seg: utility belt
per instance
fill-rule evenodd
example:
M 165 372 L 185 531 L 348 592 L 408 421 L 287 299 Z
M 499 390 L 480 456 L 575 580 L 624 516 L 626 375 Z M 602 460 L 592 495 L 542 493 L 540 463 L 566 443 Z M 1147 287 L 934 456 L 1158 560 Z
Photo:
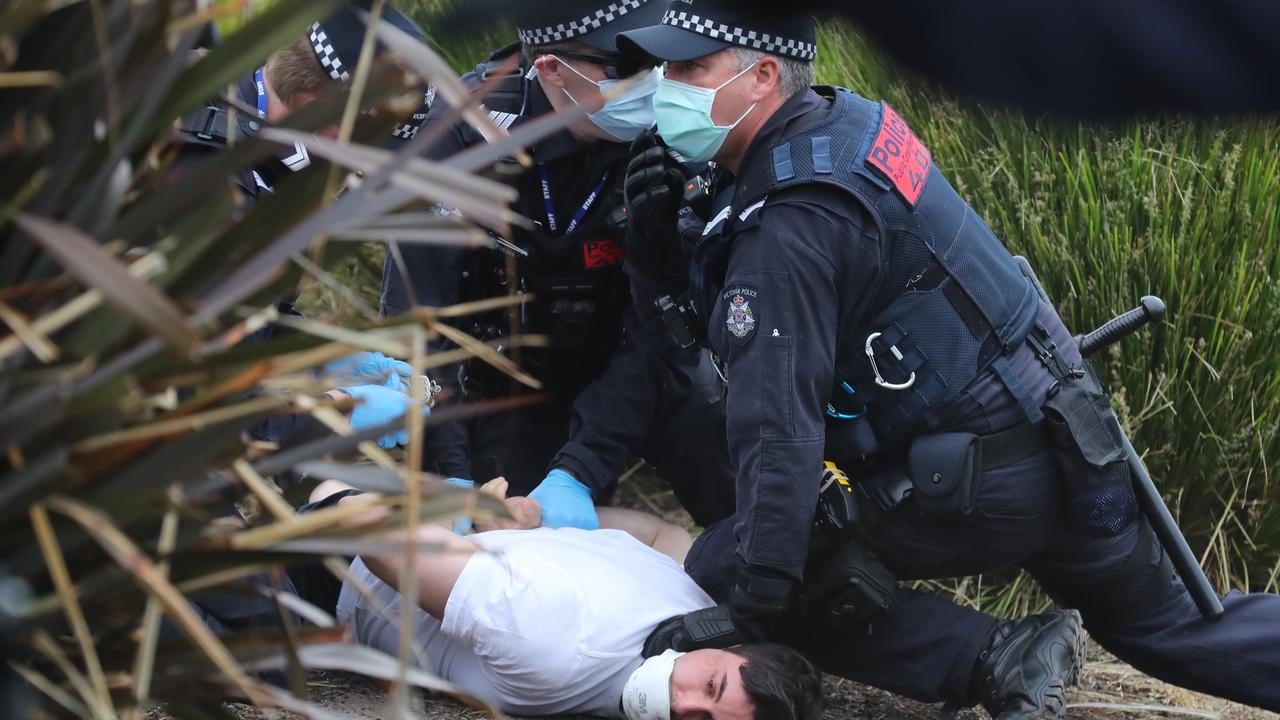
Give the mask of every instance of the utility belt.
M 907 453 L 906 464 L 865 465 L 854 479 L 842 483 L 825 481 L 820 493 L 816 524 L 822 529 L 872 532 L 883 517 L 911 497 L 925 515 L 965 515 L 971 512 L 980 489 L 981 476 L 985 472 L 1007 466 L 1049 450 L 1053 447 L 1045 424 L 1027 422 L 998 433 L 983 435 L 962 432 L 927 435 L 916 439 Z
M 1068 523 L 1074 531 L 1090 536 L 1113 537 L 1127 528 L 1139 515 L 1126 458 L 1122 431 L 1093 368 L 1085 361 L 1081 367 L 1068 366 L 1048 331 L 1038 323 L 1027 336 L 1026 344 L 1053 379 L 1045 399 L 1031 415 L 1036 418 L 1000 433 L 983 436 L 966 433 L 942 433 L 916 437 L 906 450 L 906 471 L 874 473 L 864 484 L 872 507 L 888 512 L 912 494 L 925 514 L 970 513 L 982 473 L 1051 449 L 1062 473 Z M 849 381 L 838 379 L 827 409 L 827 457 L 843 467 L 857 467 L 883 450 L 867 416 L 873 411 Z

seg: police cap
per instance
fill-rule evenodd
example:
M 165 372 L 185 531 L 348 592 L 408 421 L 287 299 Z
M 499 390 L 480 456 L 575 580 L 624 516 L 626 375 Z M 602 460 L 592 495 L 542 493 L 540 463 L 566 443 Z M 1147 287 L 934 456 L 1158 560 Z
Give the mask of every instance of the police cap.
M 363 14 L 370 11 L 372 0 L 353 0 L 329 16 L 312 24 L 309 30 L 310 44 L 320 65 L 334 80 L 348 82 L 357 64 L 367 27 Z M 391 145 L 395 146 L 411 139 L 416 135 L 426 117 L 434 98 L 434 88 L 424 88 L 423 102 L 416 112 L 393 130 Z M 387 2 L 383 8 L 381 19 L 425 44 L 425 36 L 417 24 Z M 385 50 L 385 46 L 378 42 L 374 48 L 378 52 Z
M 816 58 L 816 30 L 813 18 L 803 13 L 768 10 L 755 3 L 740 3 L 735 0 L 674 0 L 659 22 L 653 26 L 622 33 L 616 40 L 620 51 L 630 54 L 644 53 L 664 61 L 684 61 L 706 56 L 731 47 L 743 47 L 793 59 L 811 62 Z
M 608 53 L 618 53 L 616 38 L 619 32 L 655 25 L 662 17 L 671 0 L 542 0 L 531 0 L 518 12 L 516 21 L 520 42 L 527 46 L 539 46 L 574 41 Z
M 367 26 L 361 11 L 366 13 L 370 11 L 372 0 L 352 0 L 326 18 L 312 24 L 309 33 L 312 49 L 324 70 L 335 80 L 348 83 L 358 61 Z M 382 19 L 426 44 L 426 39 L 419 27 L 404 14 L 387 3 L 382 10 Z M 384 46 L 377 44 L 377 51 L 385 50 Z

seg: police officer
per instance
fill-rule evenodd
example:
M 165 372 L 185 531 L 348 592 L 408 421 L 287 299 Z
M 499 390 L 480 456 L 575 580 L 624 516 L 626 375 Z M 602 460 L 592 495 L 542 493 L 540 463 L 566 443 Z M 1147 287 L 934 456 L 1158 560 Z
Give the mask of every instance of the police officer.
M 225 103 L 213 102 L 181 118 L 176 138 L 177 155 L 171 176 L 179 176 L 205 157 L 226 147 L 233 135 L 242 141 L 254 135 L 264 124 L 278 123 L 335 84 L 349 82 L 357 64 L 367 25 L 360 11 L 368 12 L 372 0 L 358 0 L 313 23 L 304 35 L 272 54 L 264 64 L 235 85 L 240 101 L 256 110 L 256 114 L 237 113 L 233 126 Z M 333 397 L 358 401 L 350 421 L 357 430 L 380 425 L 404 413 L 409 403 L 405 382 L 410 374 L 409 365 L 375 353 L 362 353 L 331 365 L 325 372 L 347 386 L 330 391 Z M 231 179 L 242 202 L 252 202 L 269 191 L 288 174 L 310 167 L 311 160 L 305 144 L 297 143 L 279 154 L 235 173 Z M 277 442 L 308 437 L 314 432 L 328 432 L 305 414 L 272 418 L 253 430 L 255 439 Z M 386 144 L 393 149 L 413 138 L 425 118 L 433 93 L 426 90 L 421 108 L 394 129 Z M 384 6 L 382 20 L 425 42 L 423 32 L 408 17 L 389 4 Z M 388 448 L 407 441 L 403 431 L 379 438 L 379 445 Z M 271 325 L 247 339 L 248 343 L 272 337 L 280 328 Z M 290 301 L 279 303 L 280 312 L 297 315 Z M 318 134 L 336 136 L 336 126 Z M 384 46 L 377 44 L 374 52 L 381 52 Z M 216 32 L 208 38 L 216 43 Z
M 513 359 L 544 382 L 552 398 L 543 404 L 434 428 L 428 440 L 427 466 L 444 475 L 482 480 L 502 474 L 510 482 L 513 494 L 528 494 L 541 502 L 545 525 L 595 527 L 594 502 L 608 493 L 632 456 L 642 456 L 659 468 L 697 520 L 707 524 L 732 512 L 732 488 L 712 366 L 690 355 L 665 364 L 622 338 L 630 298 L 623 266 L 623 231 L 626 219 L 622 188 L 631 140 L 653 125 L 652 95 L 661 74 L 652 61 L 640 64 L 619 55 L 613 38 L 619 32 L 656 23 L 666 9 L 666 0 L 578 0 L 530 5 L 518 21 L 519 42 L 499 50 L 462 79 L 470 86 L 491 85 L 484 104 L 495 123 L 512 130 L 559 110 L 584 107 L 590 115 L 580 123 L 531 147 L 532 167 L 506 166 L 508 181 L 520 191 L 515 210 L 538 225 L 502 239 L 505 252 L 394 244 L 384 271 L 383 314 L 401 313 L 414 303 L 436 307 L 520 292 L 536 298 L 515 309 L 468 318 L 461 328 L 481 339 L 502 341 L 514 331 L 549 335 L 552 347 L 511 352 Z M 506 397 L 516 390 L 506 376 L 477 360 L 463 365 L 458 382 L 466 400 Z M 433 158 L 446 158 L 484 140 L 467 126 L 459 125 L 429 152 Z M 428 116 L 428 125 L 448 111 L 442 103 Z M 619 94 L 618 84 L 630 77 L 634 83 Z
M 227 147 L 231 137 L 243 139 L 253 136 L 265 123 L 276 123 L 313 100 L 332 84 L 349 82 L 356 67 L 367 26 L 360 12 L 370 10 L 371 0 L 354 0 L 330 15 L 313 23 L 304 35 L 271 55 L 265 63 L 235 85 L 239 100 L 256 110 L 255 114 L 238 113 L 234 125 L 230 124 L 228 110 L 222 102 L 214 102 L 180 119 L 177 138 L 181 164 L 197 159 L 203 154 Z M 287 173 L 300 171 L 310 165 L 310 156 L 304 144 L 296 144 L 278 155 L 236 175 L 232 181 L 246 198 L 255 198 L 271 189 Z M 388 146 L 393 148 L 413 137 L 426 117 L 434 93 L 427 90 L 421 109 L 393 130 Z M 426 43 L 421 29 L 399 10 L 387 4 L 383 9 L 382 20 Z M 336 126 L 318 134 L 337 135 Z
M 636 144 L 627 191 L 638 196 L 670 187 L 669 149 L 692 161 L 714 160 L 731 170 L 736 181 L 694 248 L 689 294 L 705 319 L 705 337 L 727 372 L 726 427 L 737 476 L 737 515 L 700 535 L 685 566 L 724 605 L 670 620 L 654 632 L 647 650 L 723 645 L 780 632 L 832 672 L 926 701 L 984 705 L 1000 718 L 1062 716 L 1064 688 L 1074 682 L 1085 651 L 1077 613 L 1060 611 L 1007 623 L 927 594 L 898 589 L 870 620 L 836 634 L 809 631 L 822 617 L 793 618 L 791 607 L 808 592 L 811 533 L 823 459 L 842 457 L 860 489 L 857 521 L 840 552 L 867 565 L 879 564 L 899 580 L 952 577 L 1021 565 L 1065 607 L 1078 608 L 1099 643 L 1145 672 L 1191 689 L 1280 710 L 1280 597 L 1230 593 L 1223 622 L 1204 621 L 1137 508 L 1127 474 L 1115 466 L 1117 438 L 1101 431 L 1111 411 L 1061 320 L 978 216 L 949 185 L 927 148 L 893 109 L 838 88 L 810 88 L 816 36 L 810 18 L 764 14 L 724 0 L 674 4 L 658 25 L 621 35 L 620 46 L 668 61 L 655 101 L 657 132 L 669 150 L 646 138 Z M 647 217 L 647 204 L 634 201 L 627 245 L 632 268 L 652 271 L 632 278 L 636 308 L 650 308 L 655 286 L 677 281 L 644 255 L 679 252 L 674 220 Z M 855 579 L 878 575 L 845 563 Z

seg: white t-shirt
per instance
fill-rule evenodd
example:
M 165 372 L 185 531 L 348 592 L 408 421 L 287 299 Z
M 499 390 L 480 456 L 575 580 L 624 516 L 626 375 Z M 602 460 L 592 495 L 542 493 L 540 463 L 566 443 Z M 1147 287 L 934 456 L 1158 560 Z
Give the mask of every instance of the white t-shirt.
M 674 561 L 619 530 L 541 529 L 484 532 L 470 537 L 490 552 L 476 552 L 465 566 L 448 599 L 442 621 L 415 607 L 415 638 L 435 674 L 513 714 L 540 715 L 576 713 L 622 718 L 619 703 L 625 682 L 641 662 L 641 648 L 649 632 L 664 619 L 715 604 Z M 399 593 L 380 581 L 358 557 L 350 566 L 354 575 L 374 588 L 379 600 L 390 608 L 391 619 L 378 615 L 353 588 L 343 586 L 337 610 L 338 620 L 351 624 L 357 641 L 395 655 L 398 651 Z

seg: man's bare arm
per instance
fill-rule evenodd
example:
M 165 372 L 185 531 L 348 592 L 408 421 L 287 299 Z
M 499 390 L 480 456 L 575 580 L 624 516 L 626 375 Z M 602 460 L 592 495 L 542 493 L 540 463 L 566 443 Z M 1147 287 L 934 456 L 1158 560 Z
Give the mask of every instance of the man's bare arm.
M 616 507 L 602 507 L 598 509 L 601 528 L 623 530 L 643 543 L 668 556 L 682 565 L 693 541 L 689 532 L 683 528 L 646 512 Z

